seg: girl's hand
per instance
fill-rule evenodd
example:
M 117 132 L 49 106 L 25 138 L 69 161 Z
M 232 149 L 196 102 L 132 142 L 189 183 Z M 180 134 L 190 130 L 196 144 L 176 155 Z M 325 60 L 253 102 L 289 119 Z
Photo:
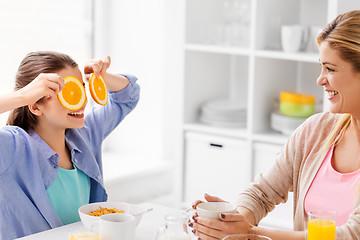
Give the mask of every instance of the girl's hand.
M 98 78 L 100 74 L 103 75 L 105 74 L 107 70 L 110 66 L 111 62 L 111 59 L 108 55 L 104 60 L 96 59 L 91 61 L 85 65 L 84 70 L 85 75 L 87 80 L 91 79 L 90 78 L 90 74 L 92 73 L 96 73 L 95 74 Z
M 231 234 L 248 233 L 254 233 L 253 228 L 254 226 L 250 224 L 242 214 L 238 213 L 225 213 L 221 215 L 220 220 L 205 218 L 194 216 L 193 221 L 189 223 L 189 226 L 193 228 L 193 232 L 195 236 L 196 236 L 202 240 L 217 240 L 222 239 L 226 236 Z
M 65 87 L 63 78 L 58 75 L 59 74 L 51 73 L 41 73 L 31 82 L 23 88 L 19 90 L 18 90 L 24 98 L 25 100 L 25 104 L 32 104 L 44 97 L 53 96 L 57 96 L 57 94 Z

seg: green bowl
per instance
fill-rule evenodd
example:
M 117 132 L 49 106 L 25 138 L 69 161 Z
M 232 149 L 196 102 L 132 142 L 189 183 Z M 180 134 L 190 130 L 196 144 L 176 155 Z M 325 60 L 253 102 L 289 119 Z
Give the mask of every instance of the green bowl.
M 280 110 L 282 114 L 289 117 L 300 118 L 306 118 L 314 114 L 315 110 L 315 104 L 304 104 L 294 103 L 284 102 L 280 102 Z

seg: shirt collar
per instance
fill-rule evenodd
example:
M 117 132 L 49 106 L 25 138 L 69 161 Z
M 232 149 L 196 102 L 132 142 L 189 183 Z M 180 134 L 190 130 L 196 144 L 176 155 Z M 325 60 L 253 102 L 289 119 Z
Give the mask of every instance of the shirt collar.
M 72 140 L 71 142 L 71 136 L 70 138 L 71 132 L 70 128 L 69 130 L 68 128 L 65 133 L 65 139 L 66 143 L 69 148 L 69 149 L 72 153 L 75 152 L 82 153 L 82 152 L 78 147 Z
M 28 132 L 31 137 L 38 145 L 42 151 L 41 151 L 45 159 L 49 159 L 51 161 L 56 164 L 58 164 L 59 157 L 57 153 L 40 137 L 36 131 L 32 129 Z M 72 156 L 73 156 L 74 152 L 76 152 L 81 153 L 80 149 L 70 140 L 69 139 L 67 135 L 68 135 L 68 129 L 65 135 L 65 139 L 67 146 L 68 146 Z
M 33 140 L 37 143 L 39 147 L 42 151 L 41 151 L 45 159 L 49 159 L 53 161 L 55 161 L 56 165 L 58 162 L 58 154 L 42 139 L 35 130 L 29 130 L 29 134 Z

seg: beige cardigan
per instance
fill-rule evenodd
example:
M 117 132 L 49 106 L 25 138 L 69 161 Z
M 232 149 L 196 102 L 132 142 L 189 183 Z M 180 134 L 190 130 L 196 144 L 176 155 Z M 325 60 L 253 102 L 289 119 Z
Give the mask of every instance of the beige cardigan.
M 303 204 L 305 196 L 326 154 L 326 151 L 320 151 L 325 139 L 329 134 L 337 120 L 343 116 L 339 114 L 325 113 L 321 113 L 313 116 L 308 119 L 295 131 L 281 151 L 277 158 L 275 163 L 269 170 L 262 174 L 258 175 L 254 183 L 243 193 L 239 195 L 236 204 L 247 208 L 254 214 L 256 224 L 270 212 L 276 205 L 287 201 L 288 191 L 294 191 L 294 200 L 293 204 L 294 208 L 293 216 L 294 222 L 294 230 L 306 230 L 306 215 Z M 360 207 L 357 203 L 346 224 L 336 228 L 336 239 L 353 240 L 360 239 Z

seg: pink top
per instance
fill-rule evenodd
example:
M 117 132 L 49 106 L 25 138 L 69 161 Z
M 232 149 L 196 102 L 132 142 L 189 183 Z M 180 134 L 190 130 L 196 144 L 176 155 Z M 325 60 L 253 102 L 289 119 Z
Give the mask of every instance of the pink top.
M 334 146 L 332 146 L 325 157 L 305 197 L 304 202 L 304 208 L 306 212 L 312 209 L 322 209 L 331 210 L 336 212 L 336 225 L 340 226 L 346 223 L 350 214 L 353 210 L 355 201 L 355 195 L 356 187 L 359 181 L 360 174 L 360 170 L 349 173 L 338 173 L 332 166 L 331 161 L 333 154 Z

